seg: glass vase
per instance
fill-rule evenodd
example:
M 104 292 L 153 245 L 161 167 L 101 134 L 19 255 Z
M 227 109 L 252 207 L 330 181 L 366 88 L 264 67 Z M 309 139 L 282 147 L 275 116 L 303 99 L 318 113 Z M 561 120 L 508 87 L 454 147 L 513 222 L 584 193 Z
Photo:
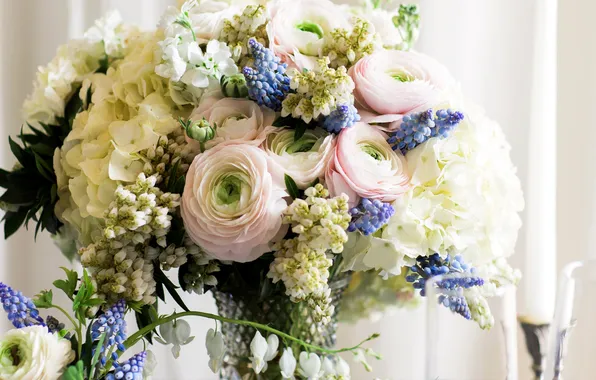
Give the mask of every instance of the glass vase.
M 271 295 L 262 300 L 257 296 L 252 296 L 242 293 L 213 291 L 219 315 L 227 318 L 253 321 L 279 330 L 312 344 L 327 348 L 335 346 L 338 321 L 339 304 L 343 293 L 350 281 L 350 275 L 342 275 L 329 282 L 331 297 L 335 309 L 330 322 L 325 324 L 314 321 L 311 310 L 303 303 L 292 303 L 287 295 L 278 293 Z M 256 332 L 255 328 L 228 323 L 222 323 L 222 331 L 226 348 L 226 353 L 220 375 L 221 380 L 262 380 L 281 379 L 278 362 L 280 355 L 268 363 L 267 372 L 256 375 L 252 369 L 250 345 Z M 280 339 L 280 352 L 283 343 Z M 268 335 L 262 331 L 263 337 Z

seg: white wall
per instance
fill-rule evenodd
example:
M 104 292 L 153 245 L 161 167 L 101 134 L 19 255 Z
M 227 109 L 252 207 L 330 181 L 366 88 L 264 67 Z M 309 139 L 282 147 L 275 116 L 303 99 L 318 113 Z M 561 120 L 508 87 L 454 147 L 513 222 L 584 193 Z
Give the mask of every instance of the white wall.
M 501 123 L 513 147 L 512 155 L 522 179 L 526 178 L 526 149 L 528 145 L 530 58 L 532 42 L 534 0 L 421 0 L 424 26 L 418 48 L 442 61 L 460 81 L 467 95 L 486 107 L 488 114 Z M 584 255 L 590 243 L 589 234 L 596 236 L 596 228 L 590 228 L 595 201 L 596 153 L 592 146 L 596 133 L 593 111 L 596 99 L 596 30 L 593 25 L 596 3 L 591 0 L 560 0 L 559 62 L 558 209 L 558 245 L 560 265 Z M 20 127 L 20 104 L 31 88 L 36 66 L 49 61 L 58 45 L 67 39 L 70 25 L 76 29 L 81 26 L 69 23 L 67 8 L 73 2 L 82 6 L 85 27 L 101 12 L 114 6 L 122 10 L 124 18 L 150 28 L 154 25 L 167 0 L 88 1 L 78 0 L 30 0 L 6 1 L 0 2 L 0 136 L 17 132 Z M 354 326 L 341 326 L 340 345 L 346 345 L 374 332 L 381 332 L 383 336 L 372 346 L 386 358 L 374 364 L 375 376 L 394 379 L 414 379 L 422 373 L 424 351 L 423 338 L 423 309 L 416 312 L 402 312 L 374 323 L 362 322 Z M 497 328 L 487 335 L 470 325 L 455 319 L 444 322 L 444 329 L 453 343 L 443 346 L 446 356 L 439 366 L 445 369 L 446 378 L 469 379 L 504 379 L 499 332 Z M 21 231 L 7 242 L 0 243 L 0 279 L 30 294 L 51 286 L 51 282 L 60 275 L 59 266 L 66 264 L 46 236 L 41 236 L 35 245 L 29 232 Z M 181 358 L 176 362 L 161 349 L 158 354 L 161 364 L 157 379 L 215 379 L 206 366 L 203 337 L 211 322 L 193 320 L 193 329 L 198 341 L 183 351 Z M 529 378 L 529 363 L 520 336 L 520 379 Z M 3 137 L 0 141 L 0 161 L 5 168 L 12 164 L 7 142 Z M 524 251 L 524 233 L 522 229 L 513 263 L 521 267 Z M 191 306 L 214 311 L 211 299 L 192 297 Z M 359 371 L 354 379 L 370 379 L 372 375 Z M 586 379 L 584 375 L 574 373 L 566 376 L 570 379 Z M 8 327 L 0 317 L 0 330 Z

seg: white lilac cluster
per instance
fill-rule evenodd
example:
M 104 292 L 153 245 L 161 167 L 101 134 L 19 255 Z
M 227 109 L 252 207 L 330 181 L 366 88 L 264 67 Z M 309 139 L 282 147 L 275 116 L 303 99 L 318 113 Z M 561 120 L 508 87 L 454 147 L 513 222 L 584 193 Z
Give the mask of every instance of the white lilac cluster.
M 354 83 L 348 74 L 345 65 L 335 69 L 329 67 L 330 60 L 326 57 L 317 60 L 317 64 L 313 70 L 301 71 L 294 69 L 287 71 L 290 78 L 290 88 L 296 92 L 288 94 L 282 103 L 282 116 L 291 116 L 295 118 L 300 118 L 307 123 L 317 119 L 320 116 L 327 116 L 340 105 L 351 105 L 354 101 L 352 93 L 354 89 Z
M 49 64 L 43 67 L 39 67 L 33 92 L 25 101 L 23 105 L 23 113 L 28 123 L 35 123 L 56 124 L 59 118 L 63 118 L 66 103 L 76 90 L 78 85 L 100 68 L 103 61 L 122 56 L 129 36 L 137 30 L 122 23 L 120 15 L 116 12 L 112 12 L 99 20 L 86 32 L 84 38 L 73 40 L 57 49 L 57 54 Z
M 219 39 L 227 43 L 232 51 L 232 57 L 241 67 L 249 65 L 248 52 L 248 43 L 249 39 L 254 38 L 260 43 L 266 46 L 268 43 L 267 31 L 266 30 L 267 15 L 265 7 L 261 5 L 248 5 L 240 15 L 234 15 L 232 19 L 228 19 L 224 20 L 223 27 Z
M 341 253 L 348 238 L 346 232 L 350 219 L 347 196 L 343 195 L 329 199 L 329 193 L 320 183 L 305 190 L 306 200 L 296 199 L 284 213 L 284 222 L 292 225 L 292 232 L 298 235 L 294 238 L 285 240 L 277 245 L 274 259 L 270 266 L 268 277 L 272 279 L 274 283 L 280 281 L 284 283 L 287 295 L 295 302 L 306 301 L 313 311 L 315 318 L 327 322 L 333 313 L 334 307 L 330 303 L 330 290 L 328 286 L 329 270 L 333 262 L 329 250 L 334 253 Z
M 190 14 L 199 4 L 195 1 L 189 1 L 183 5 L 180 11 L 171 6 L 161 19 L 159 26 L 163 30 L 164 38 L 159 44 L 162 62 L 155 67 L 155 73 L 170 80 L 170 88 L 178 94 L 172 97 L 180 104 L 198 104 L 205 90 L 217 87 L 222 76 L 230 76 L 238 73 L 238 69 L 232 57 L 232 52 L 226 43 L 213 39 L 209 40 L 203 50 L 194 30 L 194 25 Z
M 209 256 L 205 253 L 201 252 L 199 248 L 199 252 L 189 251 L 190 255 L 188 265 L 188 270 L 183 275 L 181 279 L 187 291 L 200 295 L 204 294 L 205 290 L 205 286 L 213 286 L 217 285 L 217 280 L 214 274 L 220 270 L 219 262 Z M 189 238 L 185 239 L 185 244 L 192 244 L 193 246 L 198 248 Z
M 323 54 L 329 58 L 331 67 L 335 68 L 343 66 L 348 68 L 364 56 L 370 54 L 380 45 L 379 38 L 375 31 L 373 24 L 364 19 L 356 18 L 353 22 L 353 27 L 351 31 L 341 28 L 334 29 L 329 35 L 325 36 L 325 42 L 323 50 Z
M 157 246 L 165 249 L 165 261 L 169 263 L 166 237 L 171 225 L 171 214 L 179 205 L 180 194 L 163 193 L 156 185 L 157 176 L 146 177 L 142 172 L 133 185 L 117 187 L 116 198 L 109 208 L 105 216 L 106 226 L 103 233 L 103 239 L 80 250 L 81 262 L 91 273 L 97 285 L 98 293 L 111 302 L 122 299 L 149 304 L 153 303 L 156 283 L 153 277 L 153 260 L 160 251 L 149 243 L 155 238 Z M 182 255 L 185 262 L 186 248 L 179 248 L 172 251 L 173 265 Z

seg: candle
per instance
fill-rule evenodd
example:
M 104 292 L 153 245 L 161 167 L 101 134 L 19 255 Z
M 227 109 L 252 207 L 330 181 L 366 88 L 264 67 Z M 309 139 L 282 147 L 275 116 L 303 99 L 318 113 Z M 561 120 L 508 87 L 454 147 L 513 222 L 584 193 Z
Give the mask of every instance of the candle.
M 528 322 L 539 324 L 550 322 L 554 312 L 556 285 L 556 108 L 556 88 L 557 76 L 556 53 L 557 29 L 557 0 L 537 0 L 536 5 L 536 13 L 535 26 L 531 115 L 529 135 L 528 168 L 528 181 L 526 191 L 526 222 L 527 238 L 524 283 L 525 290 L 523 315 Z
M 502 298 L 502 326 L 504 334 L 504 341 L 506 361 L 507 368 L 506 369 L 507 374 L 506 377 L 507 380 L 518 380 L 517 343 L 517 324 L 516 289 L 512 286 L 507 288 Z

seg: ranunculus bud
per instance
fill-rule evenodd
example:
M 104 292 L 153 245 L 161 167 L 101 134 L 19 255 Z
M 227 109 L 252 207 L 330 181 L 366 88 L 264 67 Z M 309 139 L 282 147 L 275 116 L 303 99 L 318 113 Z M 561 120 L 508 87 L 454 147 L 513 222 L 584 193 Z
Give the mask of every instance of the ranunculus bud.
M 188 124 L 186 130 L 187 135 L 191 138 L 200 142 L 203 143 L 210 140 L 215 136 L 215 132 L 213 127 L 209 123 L 206 119 L 201 119 L 203 120 L 194 121 Z
M 229 76 L 222 76 L 220 82 L 223 95 L 227 97 L 240 98 L 246 98 L 248 95 L 248 89 L 246 84 L 246 80 L 243 74 L 242 73 Z

